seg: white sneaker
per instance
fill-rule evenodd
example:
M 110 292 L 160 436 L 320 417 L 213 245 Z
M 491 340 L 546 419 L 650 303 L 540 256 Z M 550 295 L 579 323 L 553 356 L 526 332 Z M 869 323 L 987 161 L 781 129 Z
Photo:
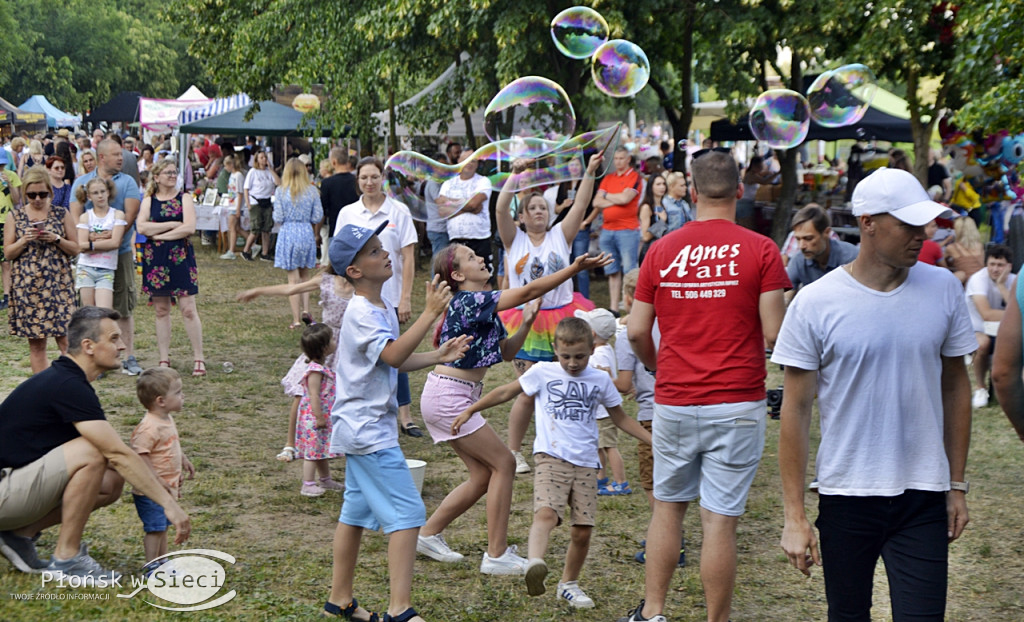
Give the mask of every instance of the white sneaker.
M 461 561 L 464 556 L 452 550 L 447 544 L 441 533 L 430 536 L 418 536 L 417 547 L 417 552 L 427 556 L 438 561 L 450 563 Z
M 580 588 L 577 581 L 571 581 L 558 584 L 558 597 L 565 600 L 574 608 L 593 608 L 595 605 L 594 601 Z
M 525 573 L 525 578 L 528 594 L 531 596 L 537 596 L 543 594 L 546 590 L 544 583 L 545 578 L 548 573 L 548 569 L 543 559 L 537 558 L 529 560 L 526 566 Z
M 525 474 L 531 472 L 531 467 L 527 462 L 523 455 L 521 451 L 514 451 L 513 454 L 515 459 L 516 467 L 515 472 L 518 474 Z
M 984 388 L 979 388 L 973 392 L 972 403 L 973 408 L 977 409 L 987 407 L 989 400 L 989 392 Z
M 232 260 L 236 259 L 236 255 L 233 251 L 229 250 L 222 255 L 221 254 L 219 258 L 223 260 Z
M 480 572 L 484 574 L 495 575 L 523 575 L 525 571 L 527 560 L 522 557 L 517 555 L 517 546 L 511 545 L 500 557 L 490 557 L 485 551 L 480 567 Z

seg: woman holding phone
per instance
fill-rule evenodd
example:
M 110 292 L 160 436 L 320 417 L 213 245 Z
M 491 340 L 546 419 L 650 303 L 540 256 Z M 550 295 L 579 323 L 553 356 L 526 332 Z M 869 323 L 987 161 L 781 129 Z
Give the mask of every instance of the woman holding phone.
M 47 169 L 42 165 L 27 170 L 23 179 L 24 206 L 8 212 L 4 228 L 4 254 L 12 266 L 12 282 L 9 315 L 10 334 L 28 339 L 31 368 L 34 374 L 47 368 L 46 342 L 48 338 L 54 338 L 62 354 L 67 352 L 67 325 L 74 310 L 74 283 L 72 259 L 80 253 L 75 224 L 69 210 L 51 203 L 52 189 Z

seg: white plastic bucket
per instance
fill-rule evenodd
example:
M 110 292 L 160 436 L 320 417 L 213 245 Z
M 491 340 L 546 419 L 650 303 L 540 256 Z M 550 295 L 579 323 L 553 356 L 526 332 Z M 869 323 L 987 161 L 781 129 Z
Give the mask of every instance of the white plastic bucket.
M 411 474 L 418 493 L 422 494 L 422 490 L 424 481 L 425 468 L 427 463 L 425 461 L 414 459 L 406 459 L 406 462 Z

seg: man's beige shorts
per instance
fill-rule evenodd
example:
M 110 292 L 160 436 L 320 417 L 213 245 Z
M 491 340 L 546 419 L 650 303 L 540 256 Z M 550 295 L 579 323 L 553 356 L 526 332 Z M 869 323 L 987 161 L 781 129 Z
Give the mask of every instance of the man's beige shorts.
M 534 457 L 535 467 L 534 490 L 534 513 L 545 507 L 554 510 L 558 518 L 558 524 L 562 523 L 566 505 L 570 507 L 571 525 L 593 526 L 595 522 L 597 503 L 597 469 L 575 465 L 559 458 L 543 453 L 536 453 Z
M 63 450 L 63 446 L 59 446 L 35 461 L 17 469 L 3 468 L 0 482 L 0 531 L 13 530 L 30 524 L 40 519 L 62 503 L 63 494 L 69 480 L 66 468 Z

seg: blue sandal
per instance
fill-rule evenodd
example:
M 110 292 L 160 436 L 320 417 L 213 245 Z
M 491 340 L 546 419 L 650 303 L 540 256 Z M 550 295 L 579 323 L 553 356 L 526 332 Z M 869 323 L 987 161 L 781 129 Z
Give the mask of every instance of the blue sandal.
M 411 607 L 397 616 L 392 617 L 391 615 L 386 613 L 383 615 L 382 622 L 407 622 L 418 615 L 417 611 Z
M 357 600 L 354 597 L 351 602 L 343 608 L 330 602 L 326 602 L 322 613 L 322 617 L 343 617 L 345 620 L 357 622 L 379 622 L 379 617 L 377 613 L 369 612 L 369 617 L 365 620 L 356 620 L 353 616 L 359 607 Z

